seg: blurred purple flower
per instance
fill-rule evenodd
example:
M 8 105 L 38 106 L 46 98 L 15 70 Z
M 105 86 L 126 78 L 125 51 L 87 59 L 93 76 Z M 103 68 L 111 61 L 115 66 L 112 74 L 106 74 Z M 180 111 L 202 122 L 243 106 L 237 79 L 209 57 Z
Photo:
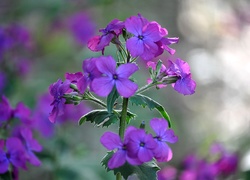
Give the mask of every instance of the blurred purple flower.
M 20 167 L 26 170 L 26 160 L 24 147 L 19 139 L 15 137 L 11 137 L 6 140 L 6 144 L 7 152 L 6 152 L 2 149 L 0 149 L 0 173 L 4 173 L 8 171 L 10 163 L 11 164 L 17 168 Z
M 157 144 L 152 135 L 150 134 L 146 134 L 145 130 L 143 129 L 138 129 L 131 131 L 129 134 L 129 140 L 127 144 L 128 156 L 133 159 L 138 159 L 141 163 L 147 162 L 152 160 L 154 156 L 154 151 L 157 146 Z
M 57 117 L 62 115 L 64 112 L 64 105 L 66 101 L 63 97 L 63 96 L 70 88 L 70 81 L 68 80 L 64 81 L 66 82 L 61 82 L 63 81 L 59 79 L 58 81 L 50 85 L 49 89 L 50 91 L 50 93 L 54 98 L 53 102 L 51 104 L 53 107 L 52 111 L 49 116 L 49 120 L 53 123 L 55 123 Z
M 36 166 L 40 166 L 41 164 L 40 160 L 37 157 L 34 153 L 33 151 L 37 152 L 41 152 L 42 151 L 42 147 L 38 142 L 37 140 L 33 138 L 32 131 L 28 128 L 21 128 L 20 130 L 20 134 L 23 141 L 25 145 L 26 151 L 26 157 L 29 162 L 33 165 Z
M 180 93 L 184 95 L 190 95 L 194 93 L 195 91 L 196 86 L 196 82 L 192 79 L 189 65 L 188 64 L 188 63 L 178 58 L 175 62 L 170 61 L 169 59 L 168 64 L 167 74 L 170 76 L 177 76 L 178 78 L 178 80 L 174 83 L 172 85 L 175 90 Z
M 178 137 L 176 136 L 175 135 L 173 130 L 169 128 L 168 122 L 165 119 L 161 118 L 154 118 L 150 121 L 150 125 L 156 134 L 156 135 L 154 138 L 157 143 L 157 147 L 154 150 L 154 155 L 155 159 L 159 162 L 166 162 L 172 159 L 172 151 L 170 147 L 165 143 L 167 142 L 171 143 L 175 143 L 178 141 Z
M 23 102 L 19 102 L 16 107 L 13 113 L 14 113 L 14 117 L 19 118 L 22 122 L 23 123 L 26 125 L 32 125 L 33 121 L 33 119 L 31 117 L 31 110 L 26 106 L 25 105 Z
M 121 34 L 123 27 L 124 29 L 124 23 L 121 21 L 117 19 L 114 19 L 108 24 L 106 28 L 98 30 L 103 34 L 100 36 L 95 36 L 88 41 L 88 48 L 92 51 L 100 51 L 104 52 L 104 48 L 109 45 L 113 38 L 119 38 L 117 37 Z M 117 41 L 116 43 L 118 43 Z
M 92 83 L 92 90 L 98 95 L 103 96 L 107 96 L 112 90 L 115 85 L 116 87 L 118 92 L 121 96 L 125 97 L 129 97 L 133 95 L 136 91 L 138 88 L 137 84 L 136 84 L 130 80 L 129 79 L 129 78 L 132 74 L 138 70 L 137 64 L 133 64 L 129 63 L 120 65 L 116 70 L 116 61 L 110 56 L 105 56 L 107 57 L 102 56 L 101 58 L 100 56 L 96 62 L 96 66 L 100 72 L 104 74 L 104 76 L 100 77 L 94 79 Z
M 70 17 L 69 18 L 67 22 L 69 28 L 73 35 L 75 40 L 80 44 L 82 45 L 86 45 L 88 41 L 93 35 L 95 31 L 95 25 L 93 22 L 86 13 L 80 12 L 74 14 Z
M 13 111 L 7 98 L 3 95 L 2 96 L 0 100 L 0 126 L 2 122 L 7 121 L 12 117 L 13 113 Z
M 169 166 L 162 168 L 161 170 L 157 172 L 157 174 L 158 180 L 176 180 L 177 174 L 177 169 L 173 167 Z M 189 180 L 188 178 L 187 180 Z

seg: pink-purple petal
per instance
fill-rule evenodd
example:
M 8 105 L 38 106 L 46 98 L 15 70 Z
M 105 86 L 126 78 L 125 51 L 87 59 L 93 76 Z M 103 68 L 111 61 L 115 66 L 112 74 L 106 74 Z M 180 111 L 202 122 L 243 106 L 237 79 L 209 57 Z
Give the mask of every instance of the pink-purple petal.
M 143 147 L 140 147 L 138 153 L 138 159 L 143 162 L 147 162 L 151 160 L 152 160 L 153 156 L 153 154 L 151 150 Z
M 115 86 L 115 81 L 112 79 L 108 77 L 102 77 L 98 78 L 95 78 L 92 82 L 92 88 L 93 92 L 100 96 L 106 97 L 104 96 L 110 95 L 108 94 L 112 91 L 114 84 Z
M 123 64 L 118 67 L 116 71 L 116 72 L 120 79 L 121 78 L 128 78 L 139 69 L 137 65 L 133 63 L 126 63 L 128 64 Z
M 144 51 L 144 44 L 142 40 L 140 40 L 136 37 L 131 37 L 133 38 L 128 39 L 126 43 L 126 46 L 130 53 L 131 53 L 132 57 L 136 57 L 142 55 Z
M 126 161 L 126 151 L 122 150 L 118 150 L 117 152 L 113 154 L 113 155 L 109 161 L 108 163 L 108 167 L 111 169 L 117 168 L 123 165 Z
M 101 136 L 100 140 L 101 144 L 109 150 L 113 150 L 117 148 L 121 148 L 123 144 L 122 145 L 121 139 L 118 135 L 112 132 L 106 132 Z
M 101 56 L 101 58 L 100 56 L 96 62 L 96 65 L 99 71 L 108 76 L 112 77 L 115 72 L 116 68 L 116 62 L 113 58 L 112 56 Z
M 121 79 L 116 81 L 116 86 L 118 93 L 122 96 L 127 98 L 132 96 L 133 95 L 134 95 L 138 88 L 138 85 L 128 79 Z

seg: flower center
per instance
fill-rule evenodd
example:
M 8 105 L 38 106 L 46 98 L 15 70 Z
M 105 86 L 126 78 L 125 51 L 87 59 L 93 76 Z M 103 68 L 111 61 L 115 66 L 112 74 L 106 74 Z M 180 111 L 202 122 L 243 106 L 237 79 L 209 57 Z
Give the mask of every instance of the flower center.
M 114 80 L 117 80 L 118 79 L 118 75 L 116 74 L 114 74 L 113 77 Z
M 145 145 L 145 143 L 144 142 L 140 142 L 140 147 L 144 147 Z
M 142 35 L 138 35 L 138 39 L 143 40 L 144 36 Z

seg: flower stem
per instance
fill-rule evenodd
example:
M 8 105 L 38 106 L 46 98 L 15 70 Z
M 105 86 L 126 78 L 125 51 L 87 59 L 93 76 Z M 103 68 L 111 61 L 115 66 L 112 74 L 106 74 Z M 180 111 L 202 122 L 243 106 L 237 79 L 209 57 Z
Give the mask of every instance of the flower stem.
M 148 84 L 142 87 L 138 90 L 137 91 L 136 93 L 138 94 L 143 92 L 152 87 L 155 86 L 155 83 L 151 83 L 149 84 Z
M 119 135 L 121 138 L 122 140 L 124 137 L 124 135 L 126 127 L 126 121 L 127 113 L 128 105 L 128 101 L 129 99 L 127 98 L 123 98 L 122 107 L 122 109 L 120 121 L 119 131 Z M 116 180 L 122 180 L 122 178 L 121 173 L 117 173 L 116 176 Z

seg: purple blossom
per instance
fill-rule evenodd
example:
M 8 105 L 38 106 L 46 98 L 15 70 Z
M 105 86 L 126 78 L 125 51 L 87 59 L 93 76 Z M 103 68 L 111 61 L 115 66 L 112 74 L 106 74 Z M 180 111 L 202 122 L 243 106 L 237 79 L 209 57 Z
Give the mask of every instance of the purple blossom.
M 155 43 L 158 45 L 158 51 L 155 56 L 155 57 L 161 55 L 164 51 L 164 50 L 168 51 L 172 56 L 175 52 L 176 51 L 168 46 L 172 44 L 178 43 L 179 39 L 178 37 L 172 37 L 166 38 L 168 37 L 164 37 L 159 41 Z
M 113 38 L 119 38 L 117 37 L 121 34 L 123 27 L 124 29 L 124 23 L 121 21 L 117 19 L 114 19 L 108 24 L 106 28 L 102 29 L 100 29 L 100 32 L 103 34 L 100 36 L 95 36 L 89 40 L 88 44 L 88 48 L 93 51 L 101 51 L 103 52 L 105 47 L 109 45 Z
M 78 72 L 74 73 L 66 73 L 65 75 L 65 79 L 69 80 L 71 83 L 75 84 L 79 81 L 80 77 L 81 79 L 83 75 L 82 72 Z
M 121 166 L 127 161 L 131 164 L 133 165 L 137 165 L 142 163 L 136 159 L 132 159 L 126 154 L 128 153 L 127 146 L 129 135 L 130 131 L 136 129 L 133 127 L 128 127 L 125 133 L 124 141 L 122 141 L 120 137 L 116 134 L 112 132 L 105 132 L 100 139 L 101 144 L 109 150 L 115 150 L 115 152 L 108 162 L 108 167 L 111 169 L 117 168 Z
M 168 63 L 169 65 L 167 70 L 167 74 L 171 76 L 177 76 L 178 78 L 178 80 L 174 83 L 172 85 L 175 90 L 180 93 L 184 95 L 190 95 L 194 93 L 195 91 L 196 86 L 196 82 L 192 79 L 190 71 L 190 67 L 189 67 L 188 63 L 180 59 L 177 59 L 176 62 L 173 62 L 169 60 Z
M 54 97 L 54 101 L 50 104 L 54 106 L 53 107 L 52 111 L 49 116 L 49 120 L 53 123 L 55 123 L 57 117 L 62 115 L 64 112 L 64 105 L 66 101 L 63 97 L 64 94 L 69 90 L 70 90 L 70 81 L 66 80 L 65 82 L 61 82 L 63 81 L 59 79 L 58 81 L 49 86 L 50 94 Z
M 162 168 L 161 170 L 157 172 L 157 174 L 158 180 L 176 180 L 177 174 L 177 169 L 173 167 L 169 166 Z M 189 180 L 188 178 L 187 180 Z
M 92 21 L 88 16 L 87 14 L 82 12 L 77 12 L 79 13 L 74 14 L 70 17 L 69 18 L 67 22 L 69 28 L 74 37 L 74 38 L 78 43 L 82 45 L 86 45 L 88 41 L 93 35 L 95 31 L 95 25 Z
M 7 152 L 6 152 L 2 149 L 0 149 L 0 173 L 4 173 L 8 171 L 9 165 L 11 164 L 16 167 L 20 167 L 24 169 L 26 169 L 26 160 L 24 147 L 19 139 L 15 137 L 11 137 L 6 140 L 6 144 Z
M 45 137 L 49 137 L 53 135 L 54 131 L 55 125 L 50 123 L 49 118 L 49 113 L 52 111 L 53 107 L 51 106 L 50 105 L 53 100 L 53 96 L 52 96 L 48 93 L 42 95 L 38 98 L 37 104 L 35 108 L 33 117 L 34 121 L 33 128 L 37 130 Z
M 23 123 L 27 125 L 31 125 L 33 123 L 33 119 L 31 117 L 31 110 L 26 106 L 25 106 L 23 102 L 19 102 L 17 105 L 15 110 L 14 111 L 14 117 L 19 118 Z
M 94 78 L 99 77 L 103 74 L 98 70 L 96 66 L 96 60 L 97 62 L 98 58 L 87 58 L 89 59 L 85 59 L 82 64 L 83 76 L 79 81 L 77 84 L 78 89 L 83 93 L 87 88 L 89 85 L 89 87 L 92 92 L 92 82 Z
M 178 141 L 178 137 L 176 136 L 175 135 L 173 130 L 169 128 L 168 122 L 165 119 L 161 118 L 154 118 L 150 121 L 150 125 L 156 134 L 156 135 L 154 138 L 158 145 L 157 146 L 154 150 L 154 156 L 157 161 L 162 162 L 166 162 L 172 159 L 172 151 L 168 145 L 167 146 L 166 142 L 172 143 L 176 143 Z
M 34 153 L 34 152 L 38 152 L 42 151 L 42 146 L 38 143 L 36 139 L 33 138 L 32 131 L 28 128 L 22 128 L 21 130 L 20 128 L 20 132 L 21 138 L 22 138 L 25 145 L 26 151 L 26 155 L 27 159 L 32 165 L 37 166 L 41 165 L 41 163 L 39 159 L 38 159 Z
M 138 68 L 136 64 L 128 63 L 129 64 L 124 64 L 120 65 L 116 70 L 116 63 L 114 59 L 110 56 L 105 57 L 103 56 L 104 57 L 99 57 L 97 61 L 96 62 L 96 66 L 101 73 L 103 73 L 103 76 L 94 79 L 92 83 L 92 89 L 97 95 L 102 96 L 107 96 L 112 90 L 114 86 L 115 86 L 119 94 L 124 97 L 129 97 L 133 95 L 136 91 L 138 88 L 137 84 L 136 84 L 130 80 L 129 79 L 129 78 L 132 74 L 138 70 Z
M 154 22 L 147 22 L 144 18 L 140 16 L 136 17 L 137 16 L 132 16 L 125 21 L 125 26 L 128 32 L 132 33 L 134 36 L 128 39 L 126 43 L 126 47 L 130 52 L 133 57 L 135 57 L 140 56 L 142 59 L 149 60 L 155 57 L 155 56 L 158 51 L 158 47 L 156 43 L 158 41 L 167 34 L 167 30 L 161 27 L 158 23 Z
M 130 158 L 137 159 L 142 163 L 147 162 L 152 160 L 154 156 L 154 151 L 157 146 L 157 144 L 152 135 L 150 134 L 146 134 L 145 130 L 143 129 L 138 129 L 131 131 L 129 134 L 129 140 L 127 146 L 128 151 L 128 155 Z
M 3 95 L 2 96 L 0 100 L 0 124 L 1 126 L 1 122 L 7 121 L 12 117 L 13 111 L 7 98 Z

